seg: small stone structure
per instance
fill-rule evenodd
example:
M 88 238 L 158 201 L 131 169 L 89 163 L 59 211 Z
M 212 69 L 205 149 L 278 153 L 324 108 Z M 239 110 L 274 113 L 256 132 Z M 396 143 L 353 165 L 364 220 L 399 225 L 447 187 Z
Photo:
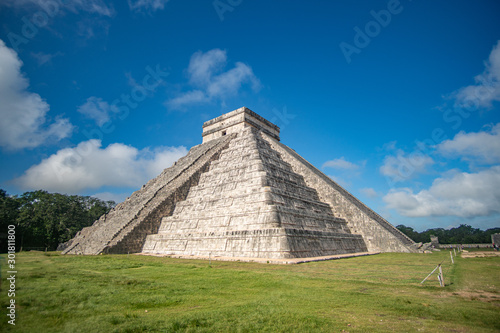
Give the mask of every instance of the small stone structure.
M 440 245 L 439 242 L 438 236 L 430 235 L 431 245 L 431 246 L 435 248 L 439 248 Z
M 492 234 L 491 237 L 492 245 L 496 245 L 498 248 L 500 245 L 500 233 L 494 233 L 496 234 Z
M 206 122 L 203 126 L 203 143 L 192 148 L 188 154 L 113 209 L 89 227 L 85 228 L 66 244 L 64 254 L 135 253 L 180 256 L 209 256 L 282 259 L 315 257 L 363 252 L 416 252 L 416 247 L 413 241 L 300 156 L 293 150 L 280 142 L 280 128 L 248 109 L 243 107 Z

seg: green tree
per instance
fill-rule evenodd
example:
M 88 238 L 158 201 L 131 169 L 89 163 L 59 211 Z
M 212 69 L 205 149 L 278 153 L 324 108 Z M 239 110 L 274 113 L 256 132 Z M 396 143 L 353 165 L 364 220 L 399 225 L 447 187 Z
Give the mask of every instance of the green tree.
M 416 242 L 421 242 L 420 238 L 420 234 L 412 228 L 401 224 L 396 226 L 396 228 L 402 232 L 407 236 Z
M 9 225 L 15 225 L 18 215 L 19 201 L 18 203 L 17 197 L 7 195 L 6 191 L 0 189 L 0 253 L 7 252 L 7 233 Z
M 482 243 L 487 243 L 491 242 L 491 235 L 492 235 L 496 233 L 500 233 L 500 228 L 490 228 L 492 229 L 487 229 L 484 233 L 482 240 Z
M 470 244 L 491 243 L 491 235 L 500 232 L 500 228 L 495 228 L 484 231 L 480 230 L 481 229 L 471 227 L 470 225 L 463 224 L 458 227 L 447 230 L 442 228 L 438 228 L 428 229 L 419 233 L 412 228 L 402 225 L 398 225 L 396 228 L 412 239 L 416 242 L 421 242 L 423 243 L 430 242 L 430 236 L 433 235 L 438 237 L 440 244 Z
M 82 228 L 90 225 L 102 215 L 107 213 L 116 204 L 112 201 L 103 201 L 93 197 L 52 193 L 42 190 L 27 192 L 18 197 L 8 197 L 4 190 L 0 190 L 0 215 L 2 228 L 6 228 L 10 224 L 16 224 L 17 246 L 26 248 L 33 247 L 47 248 L 53 250 L 57 245 L 70 239 Z
M 15 224 L 18 214 L 19 203 L 16 197 L 8 196 L 6 192 L 2 189 L 0 189 L 0 232 L 4 233 L 7 229 L 8 225 Z

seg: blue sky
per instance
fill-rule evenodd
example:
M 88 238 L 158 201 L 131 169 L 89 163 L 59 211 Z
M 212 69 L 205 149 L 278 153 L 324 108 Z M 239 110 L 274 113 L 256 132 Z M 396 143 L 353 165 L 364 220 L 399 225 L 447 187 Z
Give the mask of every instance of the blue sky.
M 202 122 L 240 107 L 248 107 L 281 127 L 281 140 L 394 224 L 404 224 L 419 230 L 436 227 L 450 228 L 464 223 L 484 229 L 500 226 L 500 3 L 496 1 L 274 1 L 218 0 L 214 1 L 146 0 L 111 1 L 87 0 L 1 0 L 0 5 L 0 186 L 12 195 L 38 189 L 61 193 L 91 195 L 119 202 L 201 142 Z

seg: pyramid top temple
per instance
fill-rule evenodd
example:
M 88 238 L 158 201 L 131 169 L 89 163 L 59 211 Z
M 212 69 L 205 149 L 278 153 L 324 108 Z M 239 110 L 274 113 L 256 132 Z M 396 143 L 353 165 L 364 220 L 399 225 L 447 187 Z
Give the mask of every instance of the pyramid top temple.
M 247 127 L 252 127 L 257 129 L 277 140 L 280 140 L 279 135 L 280 131 L 279 127 L 249 109 L 245 107 L 240 108 L 230 112 L 208 121 L 203 124 L 203 131 L 202 135 L 204 143 L 228 134 L 240 132 L 242 130 Z
M 182 257 L 257 258 L 280 260 L 302 258 L 312 258 L 351 254 L 381 252 L 416 252 L 416 246 L 413 241 L 290 148 L 280 142 L 280 128 L 247 108 L 243 107 L 203 123 L 202 144 L 192 147 L 188 153 L 98 220 L 92 226 L 82 229 L 74 238 L 63 245 L 63 254 L 138 253 Z

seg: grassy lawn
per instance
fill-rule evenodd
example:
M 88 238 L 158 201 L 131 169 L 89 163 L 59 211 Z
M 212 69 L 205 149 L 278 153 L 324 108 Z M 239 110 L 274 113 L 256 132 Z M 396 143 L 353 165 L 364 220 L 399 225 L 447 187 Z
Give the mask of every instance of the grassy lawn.
M 296 265 L 278 265 L 234 262 L 213 262 L 210 267 L 206 261 L 174 259 L 129 255 L 75 256 L 62 256 L 58 253 L 26 252 L 17 255 L 16 306 L 16 326 L 9 325 L 5 313 L 8 303 L 6 278 L 5 257 L 2 261 L 2 271 L 0 332 L 296 332 L 420 332 L 500 332 L 500 258 L 455 258 L 455 264 L 451 266 L 448 250 L 430 254 L 404 254 L 396 253 Z M 440 288 L 435 274 L 421 286 L 420 282 L 443 260 L 446 288 Z

